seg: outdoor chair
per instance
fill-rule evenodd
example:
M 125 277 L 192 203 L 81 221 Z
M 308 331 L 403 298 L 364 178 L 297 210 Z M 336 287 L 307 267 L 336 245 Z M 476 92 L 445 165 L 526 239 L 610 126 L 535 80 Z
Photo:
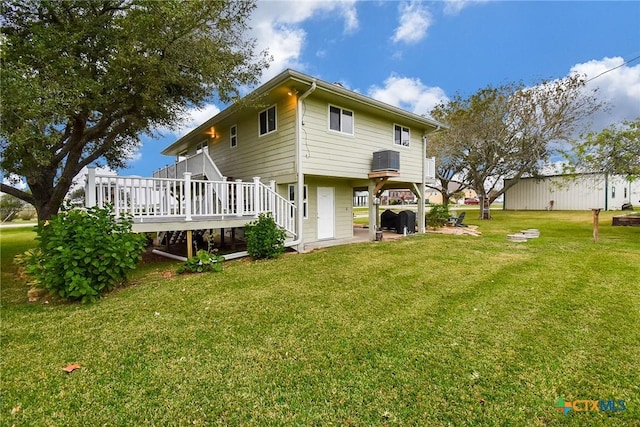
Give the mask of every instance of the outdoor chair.
M 454 225 L 454 227 L 465 227 L 468 225 L 463 224 L 463 221 L 466 215 L 466 212 L 462 212 L 456 219 Z

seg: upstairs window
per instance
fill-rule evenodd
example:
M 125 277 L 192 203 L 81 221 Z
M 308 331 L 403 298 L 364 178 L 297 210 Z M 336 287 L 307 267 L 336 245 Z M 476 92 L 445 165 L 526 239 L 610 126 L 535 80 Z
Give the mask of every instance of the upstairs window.
M 352 111 L 347 110 L 337 107 L 333 106 L 329 106 L 329 126 L 330 130 L 348 134 L 353 135 L 354 131 L 354 115 Z
M 230 147 L 232 147 L 232 148 L 237 146 L 237 126 L 235 125 L 230 127 Z
M 264 110 L 259 113 L 259 137 L 275 131 L 276 129 L 276 107 L 275 105 Z
M 409 128 L 398 125 L 394 125 L 394 144 L 399 146 L 410 147 L 410 132 Z

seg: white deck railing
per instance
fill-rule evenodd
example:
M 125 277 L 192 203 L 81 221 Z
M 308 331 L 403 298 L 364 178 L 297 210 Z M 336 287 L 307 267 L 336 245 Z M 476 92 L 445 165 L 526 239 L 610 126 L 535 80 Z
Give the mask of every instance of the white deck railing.
M 116 215 L 130 214 L 137 222 L 154 221 L 191 221 L 195 219 L 228 219 L 232 217 L 256 217 L 261 213 L 271 212 L 277 224 L 295 236 L 296 206 L 275 192 L 275 181 L 269 187 L 261 183 L 259 178 L 255 177 L 252 182 L 193 180 L 190 172 L 185 172 L 182 179 L 127 177 L 108 175 L 95 175 L 95 169 L 90 168 L 87 176 L 86 199 L 87 207 L 111 205 Z

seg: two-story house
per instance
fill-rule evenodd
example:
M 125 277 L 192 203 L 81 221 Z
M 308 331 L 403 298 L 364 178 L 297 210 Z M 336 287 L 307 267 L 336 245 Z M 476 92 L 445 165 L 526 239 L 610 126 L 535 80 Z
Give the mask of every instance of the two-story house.
M 426 146 L 429 134 L 445 126 L 433 120 L 414 114 L 347 89 L 339 84 L 326 82 L 293 70 L 285 70 L 255 90 L 241 101 L 225 109 L 166 148 L 162 153 L 176 158 L 176 164 L 157 172 L 136 190 L 131 177 L 131 190 L 98 190 L 92 198 L 94 204 L 125 193 L 129 198 L 119 203 L 120 209 L 134 214 L 134 229 L 145 231 L 233 227 L 241 227 L 262 211 L 271 211 L 279 224 L 286 228 L 290 236 L 289 245 L 296 246 L 327 239 L 345 239 L 353 236 L 353 196 L 356 191 L 369 191 L 369 224 L 377 224 L 377 198 L 384 189 L 400 188 L 412 190 L 418 199 L 418 218 L 424 218 L 425 177 L 427 170 Z M 105 187 L 94 179 L 87 189 Z M 370 240 L 376 239 L 376 227 L 369 227 Z M 419 231 L 424 232 L 424 221 L 418 221 Z M 146 205 L 141 209 L 132 205 Z

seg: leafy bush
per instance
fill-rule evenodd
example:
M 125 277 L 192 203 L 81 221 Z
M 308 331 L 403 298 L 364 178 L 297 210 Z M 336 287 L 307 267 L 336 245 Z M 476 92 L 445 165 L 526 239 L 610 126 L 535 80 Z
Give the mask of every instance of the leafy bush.
M 224 257 L 210 253 L 204 250 L 197 251 L 195 256 L 189 258 L 183 265 L 178 268 L 177 272 L 180 274 L 187 272 L 197 273 L 204 272 L 220 272 L 223 268 Z
M 85 211 L 64 207 L 60 213 L 39 227 L 38 235 L 39 245 L 24 262 L 25 272 L 33 278 L 32 286 L 42 288 L 65 299 L 86 302 L 94 301 L 104 292 L 112 289 L 126 280 L 126 273 L 135 267 L 145 248 L 146 238 L 144 234 L 135 234 L 131 232 L 132 219 L 128 217 L 116 219 L 109 208 L 92 207 Z
M 431 206 L 430 211 L 426 214 L 426 218 L 427 226 L 434 228 L 441 227 L 447 222 L 450 216 L 449 210 L 447 205 L 441 204 L 435 204 Z
M 275 258 L 284 252 L 284 243 L 286 235 L 284 230 L 277 225 L 270 213 L 259 215 L 258 220 L 252 222 L 245 227 L 245 234 L 247 241 L 247 251 L 250 256 L 255 259 L 260 259 Z

